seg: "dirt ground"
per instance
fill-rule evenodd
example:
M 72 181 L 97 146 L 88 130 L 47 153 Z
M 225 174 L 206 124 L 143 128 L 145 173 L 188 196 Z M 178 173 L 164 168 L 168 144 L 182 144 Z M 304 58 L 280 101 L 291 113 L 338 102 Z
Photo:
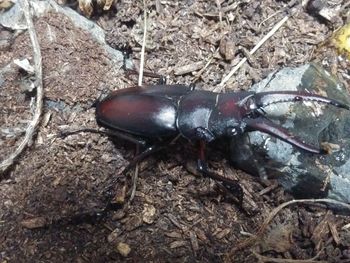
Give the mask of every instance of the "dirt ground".
M 161 262 L 287 262 L 286 259 L 305 260 L 296 262 L 350 262 L 350 217 L 339 215 L 322 206 L 297 205 L 285 208 L 277 215 L 264 234 L 254 245 L 232 252 L 244 239 L 254 234 L 272 209 L 293 198 L 273 181 L 263 182 L 257 178 L 234 169 L 227 160 L 227 151 L 214 144 L 209 155 L 209 166 L 218 173 L 239 180 L 245 192 L 244 211 L 240 210 L 236 202 L 222 194 L 214 181 L 194 173 L 196 148 L 183 140 L 144 161 L 140 166 L 135 199 L 127 206 L 132 179 L 119 174 L 134 156 L 135 146 L 121 140 L 114 140 L 97 134 L 83 133 L 64 138 L 56 137 L 61 132 L 85 127 L 97 128 L 94 110 L 91 106 L 96 99 L 109 91 L 136 85 L 138 76 L 126 76 L 121 64 L 113 64 L 105 50 L 85 31 L 75 28 L 69 19 L 57 13 L 49 13 L 36 20 L 35 25 L 42 51 L 45 100 L 44 113 L 36 139 L 10 170 L 1 176 L 0 189 L 0 262 Z M 321 63 L 338 77 L 349 90 L 348 75 L 349 62 L 337 60 L 335 49 L 327 41 L 335 30 L 350 21 L 349 5 L 345 1 L 337 1 L 341 7 L 333 21 L 327 21 L 296 1 L 265 0 L 261 1 L 193 1 L 147 1 L 148 15 L 146 54 L 146 69 L 168 77 L 168 83 L 196 84 L 200 89 L 213 90 L 227 74 L 288 11 L 294 14 L 239 70 L 226 89 L 231 90 L 247 89 L 273 71 L 284 67 L 301 65 L 311 61 Z M 35 92 L 27 90 L 33 77 L 12 66 L 2 72 L 3 79 L 0 90 L 0 160 L 6 159 L 22 139 L 25 129 L 32 117 Z M 105 29 L 107 43 L 114 49 L 131 51 L 130 59 L 138 67 L 142 40 L 143 8 L 142 1 L 118 0 L 109 11 L 95 10 L 90 19 Z M 27 58 L 32 61 L 32 48 L 27 32 L 15 36 L 14 32 L 0 28 L 1 43 L 0 68 L 4 68 L 17 58 Z M 101 210 L 105 207 L 108 197 L 106 189 L 110 189 L 122 199 L 125 191 L 123 185 L 127 185 L 124 204 L 114 211 L 109 211 L 102 219 L 91 222 L 73 220 L 77 214 Z M 77 3 L 70 1 L 71 8 L 77 9 Z M 156 80 L 145 78 L 143 82 L 152 83 Z M 208 67 L 203 67 L 210 60 Z

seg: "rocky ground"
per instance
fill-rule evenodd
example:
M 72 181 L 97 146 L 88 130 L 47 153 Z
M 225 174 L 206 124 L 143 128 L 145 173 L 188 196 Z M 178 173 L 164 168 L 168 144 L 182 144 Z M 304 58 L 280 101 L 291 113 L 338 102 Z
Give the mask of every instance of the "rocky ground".
M 66 16 L 60 12 L 50 11 L 35 19 L 35 29 L 39 39 L 43 62 L 43 77 L 45 97 L 42 121 L 34 141 L 24 152 L 13 167 L 1 176 L 0 189 L 0 262 L 137 262 L 141 260 L 158 262 L 294 262 L 288 260 L 310 260 L 297 262 L 350 262 L 349 216 L 337 214 L 323 206 L 293 205 L 281 210 L 267 228 L 263 236 L 250 246 L 235 250 L 244 239 L 254 234 L 273 209 L 292 197 L 273 181 L 263 181 L 233 168 L 227 160 L 227 152 L 215 144 L 209 151 L 209 166 L 218 173 L 239 180 L 245 192 L 244 211 L 240 210 L 235 201 L 220 192 L 215 182 L 195 173 L 196 147 L 182 140 L 140 164 L 135 199 L 127 205 L 132 179 L 119 174 L 134 156 L 135 145 L 96 134 L 83 133 L 63 138 L 56 136 L 63 131 L 87 127 L 98 128 L 92 106 L 96 99 L 110 91 L 136 85 L 137 77 L 124 73 L 121 54 L 112 52 L 93 37 L 90 31 L 79 28 Z M 307 6 L 295 1 L 262 0 L 220 1 L 156 1 L 147 1 L 148 18 L 145 69 L 168 77 L 168 83 L 196 84 L 201 89 L 214 90 L 231 69 L 244 57 L 248 55 L 248 60 L 229 81 L 224 90 L 247 89 L 275 70 L 288 66 L 298 66 L 312 61 L 322 64 L 338 77 L 349 91 L 348 72 L 349 62 L 338 60 L 338 54 L 329 40 L 336 29 L 350 21 L 349 5 L 346 0 L 328 3 L 328 8 L 335 14 L 329 21 L 319 13 L 317 3 L 328 1 L 311 1 Z M 34 59 L 28 32 L 19 32 L 0 27 L 0 60 L 0 160 L 5 159 L 19 144 L 33 113 L 35 92 L 28 89 L 34 78 L 12 63 L 14 59 Z M 117 0 L 108 12 L 95 7 L 90 19 L 105 31 L 107 44 L 114 49 L 127 51 L 135 67 L 139 67 L 143 28 L 143 3 L 139 1 Z M 70 220 L 81 213 L 97 211 L 105 207 L 107 198 L 106 189 L 110 187 L 121 198 L 125 196 L 125 203 L 101 219 L 90 222 L 82 220 Z M 287 14 L 292 15 L 281 28 L 252 56 L 247 53 Z M 79 12 L 76 1 L 68 1 L 65 6 Z M 154 79 L 145 78 L 144 83 L 155 83 Z

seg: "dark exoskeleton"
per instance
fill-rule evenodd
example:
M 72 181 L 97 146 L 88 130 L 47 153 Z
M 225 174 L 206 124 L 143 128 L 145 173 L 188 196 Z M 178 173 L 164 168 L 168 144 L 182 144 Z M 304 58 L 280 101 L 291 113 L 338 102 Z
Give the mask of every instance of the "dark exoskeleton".
M 268 105 L 283 102 L 314 101 L 332 105 L 349 110 L 349 106 L 341 102 L 325 97 L 305 92 L 292 91 L 268 92 L 256 93 L 247 91 L 224 93 L 218 93 L 196 89 L 192 86 L 180 85 L 153 85 L 141 87 L 133 87 L 116 91 L 111 94 L 96 105 L 96 118 L 99 124 L 106 128 L 110 129 L 118 136 L 144 146 L 144 151 L 130 163 L 129 168 L 147 156 L 163 147 L 172 139 L 180 135 L 199 145 L 199 153 L 197 165 L 198 170 L 204 175 L 222 182 L 222 186 L 236 194 L 242 204 L 243 194 L 242 190 L 235 180 L 220 176 L 208 170 L 205 155 L 206 144 L 222 137 L 232 137 L 250 131 L 259 131 L 267 133 L 310 153 L 323 153 L 322 149 L 309 145 L 292 135 L 284 128 L 265 117 L 262 108 Z

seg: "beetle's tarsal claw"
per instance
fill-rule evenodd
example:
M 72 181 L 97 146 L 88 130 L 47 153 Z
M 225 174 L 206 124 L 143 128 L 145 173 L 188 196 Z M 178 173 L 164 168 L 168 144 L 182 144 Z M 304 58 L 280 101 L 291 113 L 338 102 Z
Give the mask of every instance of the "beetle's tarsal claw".
M 311 101 L 327 104 L 333 105 L 333 106 L 350 110 L 350 106 L 342 102 L 322 96 L 306 92 L 298 91 L 276 91 L 272 92 L 263 92 L 255 94 L 255 100 L 258 107 L 264 107 L 273 104 L 285 102 Z

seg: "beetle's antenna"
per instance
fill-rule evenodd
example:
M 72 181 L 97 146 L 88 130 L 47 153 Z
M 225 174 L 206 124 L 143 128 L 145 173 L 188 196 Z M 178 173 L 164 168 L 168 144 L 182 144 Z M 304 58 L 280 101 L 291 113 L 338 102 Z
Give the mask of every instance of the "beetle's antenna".
M 251 98 L 255 96 L 255 94 L 253 93 L 247 96 L 241 100 L 237 102 L 238 107 L 239 106 L 242 106 Z
M 259 108 L 268 106 L 269 105 L 279 103 L 287 102 L 310 101 L 333 105 L 333 106 L 350 110 L 350 106 L 342 102 L 332 99 L 318 95 L 307 92 L 299 91 L 275 91 L 271 92 L 266 92 L 256 93 L 255 96 L 256 103 Z

